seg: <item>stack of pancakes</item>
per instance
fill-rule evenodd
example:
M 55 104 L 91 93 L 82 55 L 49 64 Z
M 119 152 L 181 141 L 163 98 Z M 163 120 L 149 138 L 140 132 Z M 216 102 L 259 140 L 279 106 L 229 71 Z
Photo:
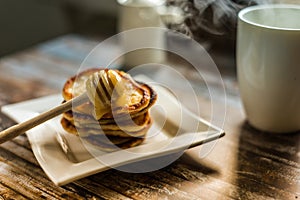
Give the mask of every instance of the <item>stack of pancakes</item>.
M 93 102 L 89 101 L 63 114 L 61 121 L 62 126 L 67 132 L 78 135 L 87 141 L 95 145 L 102 150 L 109 151 L 115 150 L 119 148 L 127 148 L 139 145 L 144 141 L 147 132 L 151 125 L 151 119 L 149 113 L 149 108 L 155 103 L 157 96 L 153 89 L 145 84 L 128 79 L 128 74 L 117 70 L 113 71 L 118 74 L 127 81 L 131 81 L 132 86 L 137 94 L 141 98 L 131 98 L 135 100 L 130 101 L 126 108 L 121 108 L 122 112 L 116 111 L 117 112 L 111 111 L 103 115 L 100 119 L 96 119 L 94 113 L 94 107 Z M 69 78 L 65 84 L 62 92 L 65 102 L 85 92 L 85 84 L 89 77 L 102 69 L 97 69 L 93 68 L 82 72 L 79 75 Z

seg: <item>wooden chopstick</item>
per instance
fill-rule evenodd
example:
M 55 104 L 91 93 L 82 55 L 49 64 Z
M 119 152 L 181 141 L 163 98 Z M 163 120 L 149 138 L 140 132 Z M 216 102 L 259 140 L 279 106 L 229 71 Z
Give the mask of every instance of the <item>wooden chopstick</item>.
M 63 103 L 60 105 L 47 111 L 36 116 L 28 120 L 8 128 L 5 130 L 0 132 L 0 144 L 12 139 L 32 128 L 59 115 L 60 114 L 69 110 L 73 107 L 71 106 L 76 106 L 80 105 L 88 100 L 86 93 L 85 93 L 73 98 L 73 99 Z

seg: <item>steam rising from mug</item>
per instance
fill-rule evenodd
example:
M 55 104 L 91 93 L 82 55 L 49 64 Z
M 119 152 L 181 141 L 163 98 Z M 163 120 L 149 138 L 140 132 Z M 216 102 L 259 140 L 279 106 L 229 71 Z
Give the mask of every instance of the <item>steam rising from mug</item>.
M 185 33 L 193 32 L 197 30 L 201 29 L 211 34 L 216 35 L 223 35 L 230 32 L 235 30 L 237 19 L 237 13 L 243 8 L 249 6 L 260 4 L 280 3 L 284 0 L 195 0 L 191 1 L 181 0 L 170 0 L 167 2 L 171 5 L 176 5 L 182 8 L 185 14 L 185 22 L 187 26 L 180 26 L 178 30 Z M 183 28 L 187 28 L 191 30 L 183 30 Z

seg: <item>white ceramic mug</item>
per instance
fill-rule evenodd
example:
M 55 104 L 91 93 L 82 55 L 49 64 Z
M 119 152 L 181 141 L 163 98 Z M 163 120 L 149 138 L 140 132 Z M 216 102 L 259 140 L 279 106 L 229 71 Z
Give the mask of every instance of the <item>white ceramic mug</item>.
M 249 123 L 260 130 L 277 133 L 293 132 L 300 130 L 300 6 L 294 5 L 259 5 L 246 8 L 239 12 L 237 36 L 237 69 L 240 92 L 244 107 Z
M 159 49 L 164 49 L 165 45 L 165 31 L 160 30 L 159 28 L 165 28 L 165 22 L 180 23 L 184 20 L 182 12 L 179 8 L 175 7 L 165 7 L 166 0 L 117 0 L 119 5 L 118 31 L 120 32 L 128 30 L 137 28 L 152 27 L 158 27 L 157 31 L 153 34 L 150 35 L 146 33 L 144 38 L 139 35 L 133 34 L 136 32 L 130 32 L 130 34 L 123 34 L 121 44 L 124 51 L 132 51 L 133 47 L 139 46 L 140 50 L 128 53 L 124 56 L 124 62 L 127 68 L 131 68 L 141 64 L 154 63 L 162 63 L 165 59 L 165 52 Z M 155 45 L 158 49 L 143 49 L 143 45 L 139 45 L 139 42 L 143 43 L 148 41 Z M 140 40 L 144 39 L 144 41 Z

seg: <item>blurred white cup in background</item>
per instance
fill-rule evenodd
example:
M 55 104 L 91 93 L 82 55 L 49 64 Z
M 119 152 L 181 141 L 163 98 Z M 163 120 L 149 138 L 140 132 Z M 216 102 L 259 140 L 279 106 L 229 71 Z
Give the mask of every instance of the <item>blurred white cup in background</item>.
M 180 23 L 184 20 L 182 12 L 179 8 L 175 7 L 165 7 L 166 0 L 118 0 L 119 7 L 118 24 L 118 31 L 120 32 L 132 29 L 138 28 L 149 27 L 153 27 L 164 28 L 166 23 Z M 138 65 L 150 63 L 163 63 L 165 59 L 165 52 L 158 49 L 164 49 L 165 45 L 165 31 L 161 31 L 159 28 L 155 33 L 153 31 L 151 35 L 146 34 L 144 38 L 137 38 L 141 35 L 135 35 L 133 31 L 131 34 L 123 34 L 121 43 L 123 51 L 133 51 L 124 55 L 124 64 L 128 69 Z M 141 42 L 141 44 L 149 42 L 150 43 L 159 48 L 157 49 L 143 49 L 143 46 L 138 44 Z M 134 46 L 138 46 L 142 49 L 134 51 L 132 50 Z

